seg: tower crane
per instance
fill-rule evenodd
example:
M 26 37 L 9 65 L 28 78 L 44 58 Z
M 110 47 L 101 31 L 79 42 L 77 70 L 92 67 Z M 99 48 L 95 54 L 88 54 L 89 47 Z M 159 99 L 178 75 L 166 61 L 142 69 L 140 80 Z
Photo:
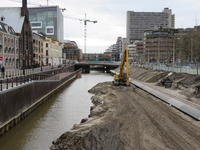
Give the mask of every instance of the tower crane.
M 95 24 L 96 23 L 98 22 L 96 21 L 92 21 L 87 19 L 86 16 L 86 12 L 85 15 L 85 19 L 81 19 L 70 17 L 65 16 L 65 18 L 70 19 L 79 20 L 80 21 L 84 21 L 84 27 L 85 25 L 84 32 L 84 48 L 85 58 L 85 62 L 86 60 L 86 52 L 87 38 L 87 22 L 91 22 Z

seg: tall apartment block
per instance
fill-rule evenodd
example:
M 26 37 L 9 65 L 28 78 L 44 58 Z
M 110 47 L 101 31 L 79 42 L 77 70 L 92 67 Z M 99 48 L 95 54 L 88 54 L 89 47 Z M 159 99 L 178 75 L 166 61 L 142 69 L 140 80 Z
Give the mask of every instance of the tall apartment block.
M 59 7 L 60 6 L 47 6 L 45 7 L 34 7 L 28 8 L 29 14 L 29 18 L 33 32 L 40 33 L 40 32 L 44 33 L 49 36 L 50 36 L 54 39 L 60 41 L 58 42 L 63 42 L 63 35 L 64 31 L 63 26 L 63 15 Z
M 141 12 L 127 11 L 127 19 L 126 32 L 126 36 L 131 44 L 133 44 L 135 40 L 142 40 L 144 35 L 144 31 L 147 30 L 151 30 L 161 28 L 159 27 L 174 28 L 175 26 L 175 17 L 174 13 L 172 16 L 172 10 L 168 8 L 163 8 L 165 9 L 161 12 Z

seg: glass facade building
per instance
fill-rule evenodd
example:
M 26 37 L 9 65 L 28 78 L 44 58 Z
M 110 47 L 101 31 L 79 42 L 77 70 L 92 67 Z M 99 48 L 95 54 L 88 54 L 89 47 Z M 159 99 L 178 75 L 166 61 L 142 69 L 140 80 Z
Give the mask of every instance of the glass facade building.
M 42 32 L 49 36 L 50 36 L 54 39 L 58 40 L 59 42 L 63 42 L 63 35 L 64 31 L 63 26 L 63 15 L 59 7 L 60 6 L 48 6 L 44 7 L 34 7 L 28 8 L 29 14 L 29 19 L 31 23 L 31 25 L 33 32 L 39 33 Z

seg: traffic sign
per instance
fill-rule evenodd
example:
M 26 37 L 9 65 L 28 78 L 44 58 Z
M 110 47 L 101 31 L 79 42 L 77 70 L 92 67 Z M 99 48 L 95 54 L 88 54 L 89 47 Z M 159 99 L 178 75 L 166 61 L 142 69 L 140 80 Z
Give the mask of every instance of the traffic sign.
M 3 61 L 3 57 L 0 57 L 0 61 Z

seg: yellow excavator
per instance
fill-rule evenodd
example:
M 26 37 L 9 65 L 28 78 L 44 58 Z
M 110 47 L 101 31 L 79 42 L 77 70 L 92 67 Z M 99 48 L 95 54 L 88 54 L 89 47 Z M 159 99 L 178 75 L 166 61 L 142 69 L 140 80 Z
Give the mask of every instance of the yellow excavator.
M 126 50 L 124 52 L 123 58 L 121 62 L 120 68 L 120 72 L 119 75 L 114 75 L 114 82 L 113 80 L 114 85 L 124 85 L 128 86 L 130 85 L 129 80 L 129 69 L 128 54 L 128 47 L 126 47 Z M 124 71 L 124 66 L 126 63 L 125 72 Z

